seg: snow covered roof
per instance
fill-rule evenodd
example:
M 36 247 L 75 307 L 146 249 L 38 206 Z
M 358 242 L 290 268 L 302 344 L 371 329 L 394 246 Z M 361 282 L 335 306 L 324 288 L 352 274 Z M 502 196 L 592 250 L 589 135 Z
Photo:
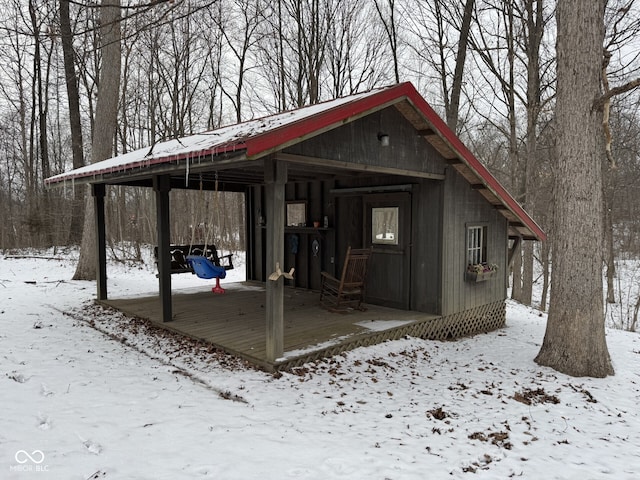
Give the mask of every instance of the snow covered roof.
M 260 156 L 269 138 L 293 125 L 317 115 L 377 94 L 383 89 L 378 89 L 298 109 L 240 123 L 193 135 L 156 143 L 155 145 L 133 151 L 48 178 L 45 183 L 49 185 L 70 180 L 91 177 L 106 173 L 115 173 L 138 169 L 142 167 L 173 162 L 177 160 L 189 160 L 232 152 L 244 151 L 248 157 Z M 280 140 L 285 137 L 280 135 Z
M 104 182 L 103 175 L 143 171 L 158 165 L 184 162 L 185 167 L 206 158 L 234 155 L 250 160 L 259 158 L 305 139 L 313 135 L 339 126 L 392 105 L 396 106 L 426 140 L 475 188 L 509 220 L 511 232 L 531 239 L 546 240 L 546 234 L 497 180 L 480 162 L 436 113 L 411 83 L 407 82 L 341 98 L 306 107 L 224 127 L 198 134 L 157 143 L 152 146 L 127 153 L 48 178 L 44 183 L 51 185 L 74 180 Z

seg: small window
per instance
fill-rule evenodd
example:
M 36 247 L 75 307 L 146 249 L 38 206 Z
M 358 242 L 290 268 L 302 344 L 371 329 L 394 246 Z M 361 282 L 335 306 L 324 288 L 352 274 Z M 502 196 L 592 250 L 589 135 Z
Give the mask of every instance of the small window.
M 307 221 L 306 214 L 306 202 L 287 202 L 286 207 L 286 218 L 287 226 L 306 226 Z
M 487 226 L 467 226 L 467 265 L 475 265 L 487 263 Z
M 399 207 L 372 207 L 372 238 L 371 240 L 373 244 L 398 245 L 398 240 L 399 228 L 398 230 Z

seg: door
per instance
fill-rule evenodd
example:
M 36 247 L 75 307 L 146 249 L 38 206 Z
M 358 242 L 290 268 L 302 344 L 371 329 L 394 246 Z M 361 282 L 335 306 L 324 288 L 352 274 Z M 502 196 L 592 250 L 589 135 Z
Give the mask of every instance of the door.
M 369 262 L 366 289 L 366 301 L 372 303 L 400 309 L 410 309 L 411 230 L 411 194 L 407 192 L 400 193 L 378 194 L 365 196 L 363 204 L 363 238 L 365 246 L 373 246 L 373 253 Z

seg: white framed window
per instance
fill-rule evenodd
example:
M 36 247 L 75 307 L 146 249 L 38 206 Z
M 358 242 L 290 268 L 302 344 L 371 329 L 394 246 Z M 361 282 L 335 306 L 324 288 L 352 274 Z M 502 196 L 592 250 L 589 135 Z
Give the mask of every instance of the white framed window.
M 488 227 L 485 225 L 469 225 L 467 228 L 467 265 L 475 265 L 487 263 L 487 235 Z
M 399 227 L 399 207 L 373 207 L 371 210 L 371 224 L 372 228 L 371 235 L 371 242 L 374 244 L 398 245 Z

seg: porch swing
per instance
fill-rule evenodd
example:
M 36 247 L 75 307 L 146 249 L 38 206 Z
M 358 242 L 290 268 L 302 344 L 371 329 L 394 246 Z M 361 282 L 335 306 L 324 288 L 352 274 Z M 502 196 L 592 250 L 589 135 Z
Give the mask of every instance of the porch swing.
M 200 249 L 200 245 L 193 246 L 195 231 L 192 227 L 191 244 L 186 258 L 186 263 L 193 273 L 203 279 L 216 279 L 216 285 L 212 288 L 212 292 L 218 294 L 224 294 L 225 290 L 220 285 L 220 279 L 226 278 L 226 271 L 234 268 L 232 261 L 232 254 L 219 256 L 215 245 L 208 245 L 208 241 L 213 229 L 213 217 L 205 225 L 204 245 Z M 218 174 L 216 171 L 215 176 L 215 190 L 214 207 L 211 214 L 212 217 L 214 212 L 219 213 L 219 201 Z M 200 188 L 201 196 L 203 196 L 203 187 L 202 176 L 200 176 Z M 226 223 L 223 218 L 223 231 L 226 227 Z
M 209 240 L 213 234 L 213 212 L 209 222 L 205 222 L 204 237 L 204 244 L 195 244 L 195 221 L 192 222 L 190 243 L 183 245 L 170 245 L 171 263 L 170 274 L 185 273 L 195 274 L 200 278 L 207 279 L 216 278 L 216 286 L 211 290 L 215 293 L 224 293 L 224 289 L 220 287 L 219 280 L 226 277 L 226 271 L 234 268 L 232 258 L 233 254 L 219 255 L 215 244 L 210 244 Z M 213 211 L 218 212 L 219 202 L 218 176 L 216 171 L 215 178 L 215 198 Z M 201 200 L 199 204 L 201 209 L 205 202 L 202 175 L 200 175 L 200 184 Z M 202 218 L 201 211 L 197 211 L 191 216 Z M 154 252 L 157 264 L 158 248 L 156 245 Z M 226 227 L 226 222 L 223 221 L 223 231 Z

